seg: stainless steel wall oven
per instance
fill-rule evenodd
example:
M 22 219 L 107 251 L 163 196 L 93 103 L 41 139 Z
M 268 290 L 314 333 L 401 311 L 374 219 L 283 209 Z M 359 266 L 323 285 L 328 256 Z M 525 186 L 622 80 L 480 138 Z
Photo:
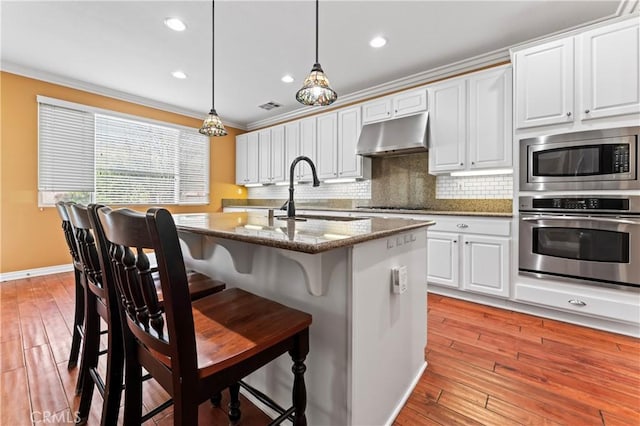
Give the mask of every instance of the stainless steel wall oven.
M 520 141 L 520 190 L 527 191 L 570 190 L 633 189 L 640 188 L 640 181 L 638 177 L 638 164 L 640 127 L 623 128 L 589 131 L 524 139 Z
M 628 196 L 611 195 L 598 197 L 582 196 L 540 196 L 519 198 L 520 219 L 519 232 L 520 237 L 519 256 L 519 268 L 521 274 L 545 275 L 565 278 L 597 285 L 619 286 L 619 285 L 640 287 L 640 196 Z

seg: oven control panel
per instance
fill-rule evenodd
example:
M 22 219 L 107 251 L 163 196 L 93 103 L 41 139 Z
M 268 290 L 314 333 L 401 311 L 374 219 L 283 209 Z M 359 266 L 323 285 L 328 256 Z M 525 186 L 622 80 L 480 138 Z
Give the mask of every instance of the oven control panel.
M 520 197 L 519 202 L 519 211 L 554 211 L 558 212 L 563 211 L 567 212 L 578 211 L 600 212 L 623 213 L 638 213 L 640 210 L 640 197 L 634 196 L 586 197 L 577 196 L 567 197 L 541 196 L 535 196 L 531 197 Z

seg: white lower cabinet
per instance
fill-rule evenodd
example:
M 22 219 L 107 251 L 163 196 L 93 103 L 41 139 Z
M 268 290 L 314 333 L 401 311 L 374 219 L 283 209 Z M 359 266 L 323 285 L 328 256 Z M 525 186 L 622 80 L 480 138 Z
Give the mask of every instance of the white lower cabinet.
M 438 217 L 434 226 L 427 232 L 428 256 L 428 282 L 436 285 L 501 297 L 509 297 L 510 257 L 510 220 L 496 220 L 459 217 L 452 217 L 442 218 Z
M 474 236 L 463 236 L 463 278 L 462 285 L 464 290 L 504 297 L 509 297 L 509 273 L 510 261 L 509 248 L 510 242 L 508 238 L 489 236 Z
M 569 312 L 590 316 L 594 316 L 637 324 L 640 318 L 640 293 L 634 289 L 625 290 L 576 284 L 560 283 L 549 280 L 545 282 L 526 283 L 518 282 L 515 286 L 515 300 Z
M 459 240 L 460 236 L 456 234 L 433 231 L 429 231 L 427 236 L 428 258 L 427 277 L 429 282 L 444 286 L 458 288 L 459 286 Z

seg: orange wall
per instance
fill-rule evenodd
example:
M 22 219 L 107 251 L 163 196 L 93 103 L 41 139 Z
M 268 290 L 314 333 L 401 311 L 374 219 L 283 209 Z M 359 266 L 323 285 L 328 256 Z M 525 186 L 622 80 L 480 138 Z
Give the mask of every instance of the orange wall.
M 41 95 L 105 109 L 196 128 L 202 124 L 200 120 L 70 88 L 0 71 L 0 134 L 1 138 L 0 161 L 0 273 L 71 263 L 61 228 L 60 221 L 55 208 L 39 209 L 37 189 L 38 163 L 37 156 L 38 147 L 37 108 L 36 96 Z M 244 132 L 233 128 L 227 128 L 229 135 L 221 138 L 211 138 L 210 185 L 210 204 L 206 206 L 167 206 L 173 212 L 180 213 L 208 211 L 215 212 L 221 211 L 221 198 L 246 198 L 246 190 L 235 185 L 235 135 Z M 131 206 L 137 210 L 146 210 L 147 206 Z

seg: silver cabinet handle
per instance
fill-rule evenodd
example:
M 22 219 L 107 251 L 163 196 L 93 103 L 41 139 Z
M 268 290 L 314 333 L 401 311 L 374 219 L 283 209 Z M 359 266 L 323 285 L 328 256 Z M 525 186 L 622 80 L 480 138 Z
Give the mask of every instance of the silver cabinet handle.
M 589 114 L 590 112 L 589 108 L 588 110 L 587 108 L 585 111 L 586 114 Z
M 455 225 L 459 228 L 463 228 L 461 229 L 468 228 L 468 225 L 463 223 L 461 224 L 459 224 Z
M 475 162 L 472 161 L 471 164 L 474 165 L 475 165 Z
M 572 305 L 581 307 L 587 305 L 586 302 L 582 301 L 578 299 L 571 299 L 567 301 L 569 302 L 568 303 Z
M 469 241 L 465 241 L 465 244 L 468 245 L 469 243 Z
M 567 117 L 569 117 L 573 114 L 570 112 L 568 112 L 566 113 Z
M 465 164 L 461 162 L 460 165 L 461 166 L 463 166 Z
M 457 240 L 453 240 L 453 243 L 457 243 Z

